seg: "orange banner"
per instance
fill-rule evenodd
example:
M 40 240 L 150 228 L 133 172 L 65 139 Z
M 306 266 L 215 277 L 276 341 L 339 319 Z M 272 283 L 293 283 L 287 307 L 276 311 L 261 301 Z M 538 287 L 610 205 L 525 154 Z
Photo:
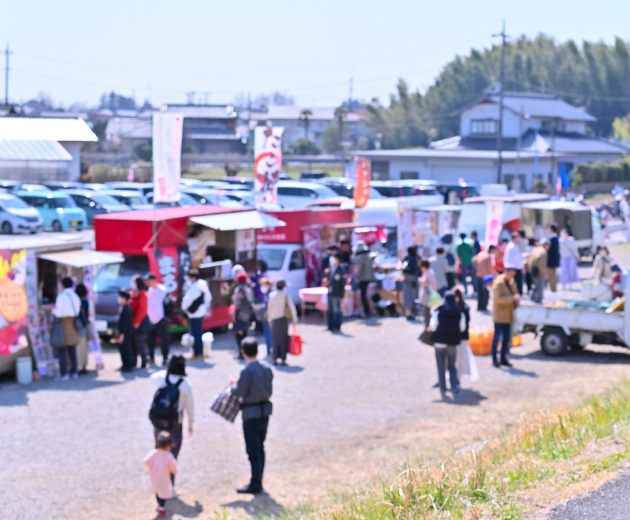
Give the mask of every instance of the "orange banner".
M 370 196 L 370 182 L 371 178 L 370 173 L 370 162 L 366 159 L 359 158 L 357 161 L 356 181 L 354 193 L 355 208 L 364 208 L 368 201 Z

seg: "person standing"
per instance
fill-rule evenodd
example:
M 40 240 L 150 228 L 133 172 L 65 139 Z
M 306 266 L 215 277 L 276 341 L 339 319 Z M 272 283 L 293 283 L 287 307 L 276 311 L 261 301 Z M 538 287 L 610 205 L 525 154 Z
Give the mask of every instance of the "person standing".
M 416 312 L 416 300 L 418 299 L 419 285 L 418 279 L 420 274 L 420 269 L 416 246 L 409 246 L 407 250 L 407 255 L 402 262 L 402 269 L 403 277 L 402 284 L 403 304 L 408 320 L 414 320 Z
M 480 252 L 481 252 L 481 245 L 478 239 L 478 236 L 477 231 L 472 231 L 471 234 L 471 239 L 473 242 L 473 247 L 475 256 L 476 255 Z
M 207 282 L 199 277 L 199 271 L 195 269 L 188 270 L 188 279 L 190 284 L 184 295 L 182 302 L 182 308 L 186 313 L 189 319 L 190 327 L 190 332 L 194 339 L 193 350 L 193 354 L 190 359 L 193 360 L 203 359 L 203 343 L 202 339 L 203 329 L 203 318 L 207 315 L 211 305 L 212 297 Z
M 436 277 L 429 261 L 425 259 L 420 262 L 421 268 L 421 275 L 419 281 L 420 286 L 419 303 L 423 306 L 424 312 L 424 318 L 425 326 L 427 326 L 431 318 L 431 291 L 437 291 L 437 286 Z
M 118 294 L 118 301 L 121 307 L 118 324 L 118 344 L 122 365 L 119 370 L 124 373 L 133 371 L 135 364 L 132 355 L 132 344 L 133 326 L 132 311 L 130 305 L 131 296 L 129 292 L 121 289 Z
M 572 289 L 572 283 L 580 281 L 578 270 L 578 264 L 580 256 L 578 248 L 574 237 L 570 236 L 567 230 L 563 229 L 560 234 L 559 240 L 560 262 L 560 282 L 563 286 L 563 290 Z
M 288 331 L 289 318 L 295 326 L 297 323 L 297 314 L 294 302 L 290 296 L 285 292 L 286 284 L 285 280 L 278 280 L 276 284 L 276 290 L 270 294 L 267 306 L 267 316 L 268 324 L 271 328 L 272 348 L 271 356 L 274 366 L 280 358 L 282 365 L 286 365 L 289 338 Z
M 346 272 L 341 263 L 342 258 L 339 252 L 335 256 L 331 257 L 330 262 L 329 275 L 325 285 L 328 287 L 328 301 L 327 305 L 328 325 L 328 330 L 332 332 L 340 332 L 341 328 L 342 318 L 341 302 L 345 295 Z
M 472 261 L 477 282 L 478 292 L 478 298 L 477 303 L 478 307 L 478 311 L 483 312 L 487 311 L 487 307 L 489 300 L 489 292 L 485 282 L 484 278 L 490 275 L 495 276 L 497 275 L 493 262 L 493 258 L 496 253 L 496 246 L 490 245 L 487 251 L 482 251 L 473 257 Z
M 269 366 L 262 364 L 257 360 L 258 350 L 258 345 L 255 337 L 248 337 L 241 342 L 241 351 L 246 364 L 233 388 L 234 394 L 240 398 L 245 445 L 251 468 L 251 476 L 249 484 L 237 489 L 238 494 L 258 494 L 263 492 L 262 483 L 266 457 L 264 445 L 268 429 L 269 417 L 272 413 L 272 405 L 270 401 L 272 390 L 273 373 Z
M 358 242 L 357 247 L 356 259 L 359 281 L 359 286 L 364 313 L 366 318 L 371 315 L 371 309 L 367 294 L 369 285 L 374 279 L 374 269 L 369 247 L 364 242 Z
M 596 254 L 593 263 L 593 270 L 592 279 L 600 283 L 603 283 L 612 276 L 610 254 L 608 248 L 605 246 L 598 246 Z
M 168 499 L 172 498 L 173 494 L 173 487 L 171 475 L 177 474 L 179 470 L 176 460 L 171 451 L 173 443 L 171 435 L 166 431 L 160 431 L 156 438 L 156 448 L 146 455 L 144 460 L 145 464 L 149 469 L 149 475 L 152 486 L 155 492 L 158 505 L 157 510 L 158 515 L 162 516 L 166 516 L 165 504 Z
M 465 325 L 462 331 L 462 340 L 457 348 L 456 365 L 458 377 L 467 376 L 472 382 L 479 378 L 477 366 L 469 344 L 470 309 L 465 302 L 463 293 L 458 288 L 454 292 L 456 304 L 465 318 Z
M 547 263 L 547 271 L 546 273 L 551 292 L 556 292 L 557 288 L 557 269 L 560 265 L 560 260 L 559 241 L 557 231 L 557 224 L 551 224 L 548 226 L 549 236 L 549 245 Z
M 251 325 L 253 309 L 253 292 L 251 288 L 248 284 L 248 275 L 244 272 L 239 272 L 236 277 L 236 285 L 232 296 L 233 314 L 232 318 L 233 322 L 233 330 L 235 335 L 237 350 L 238 351 L 236 359 L 243 360 L 240 346 L 242 341 L 246 337 Z
M 521 252 L 520 243 L 521 238 L 518 232 L 513 232 L 511 235 L 511 240 L 507 245 L 504 252 L 503 263 L 505 269 L 514 269 L 516 274 L 514 280 L 519 294 L 522 295 L 523 273 L 524 264 L 523 257 L 523 253 Z
M 350 266 L 352 263 L 352 251 L 350 243 L 348 240 L 342 240 L 339 244 L 340 262 L 345 271 L 349 273 Z
M 429 258 L 430 265 L 435 275 L 437 291 L 442 297 L 448 289 L 447 273 L 448 267 L 448 263 L 445 257 L 445 250 L 442 246 L 436 248 L 435 255 Z
M 268 278 L 264 277 L 259 280 L 260 290 L 262 299 L 258 305 L 256 311 L 258 320 L 262 323 L 267 349 L 267 358 L 272 359 L 273 348 L 271 326 L 268 319 L 268 307 L 269 299 L 272 289 L 272 281 Z
M 499 368 L 501 365 L 509 367 L 513 367 L 507 357 L 510 349 L 511 337 L 511 325 L 513 321 L 514 310 L 521 298 L 514 281 L 516 270 L 513 268 L 506 268 L 504 272 L 497 277 L 493 283 L 493 311 L 494 333 L 492 341 L 492 352 L 493 366 Z M 497 359 L 498 341 L 501 341 L 500 363 Z
M 261 302 L 265 298 L 261 290 L 261 280 L 268 277 L 268 263 L 263 259 L 258 260 L 257 271 L 251 276 L 251 280 L 253 287 L 254 295 L 256 302 Z
M 79 340 L 78 332 L 75 323 L 75 319 L 79 316 L 81 305 L 80 299 L 72 289 L 73 285 L 72 279 L 68 277 L 64 277 L 61 281 L 63 289 L 56 297 L 55 306 L 53 313 L 55 317 L 61 319 L 64 339 L 64 346 L 56 349 L 59 356 L 60 376 L 63 381 L 68 381 L 71 377 L 74 379 L 78 378 L 76 345 L 78 344 Z M 70 360 L 70 374 L 68 374 L 68 356 Z
M 133 320 L 133 336 L 132 347 L 133 367 L 137 366 L 137 359 L 139 354 L 141 361 L 141 368 L 145 368 L 149 357 L 147 341 L 147 335 L 152 326 L 147 314 L 148 297 L 145 283 L 141 276 L 135 276 L 133 280 L 135 287 L 132 294 L 131 305 Z
M 82 283 L 78 283 L 75 289 L 75 292 L 80 299 L 81 307 L 79 317 L 86 333 L 79 337 L 79 342 L 77 345 L 77 363 L 79 368 L 78 375 L 84 375 L 88 373 L 87 369 L 89 346 L 89 302 L 87 298 L 88 292 L 86 286 Z
M 179 396 L 177 408 L 178 417 L 176 423 L 168 432 L 172 439 L 171 452 L 176 460 L 177 459 L 183 442 L 183 430 L 184 416 L 185 414 L 188 422 L 188 437 L 192 436 L 193 432 L 194 418 L 194 403 L 192 387 L 191 383 L 188 381 L 186 371 L 186 361 L 184 357 L 179 355 L 174 355 L 169 361 L 168 369 L 158 371 L 150 376 L 151 381 L 157 389 L 163 388 L 169 385 L 177 385 L 179 392 Z M 156 442 L 162 430 L 154 427 L 154 434 Z M 171 483 L 174 484 L 175 477 L 173 473 L 171 476 Z
M 168 363 L 169 349 L 168 320 L 165 314 L 165 300 L 168 296 L 168 292 L 164 285 L 158 283 L 155 275 L 151 273 L 146 278 L 146 285 L 148 286 L 147 309 L 147 313 L 151 327 L 149 331 L 147 341 L 148 343 L 150 362 L 155 365 L 155 354 L 156 342 L 159 337 L 161 344 L 161 350 L 163 357 L 162 366 L 166 367 Z
M 434 345 L 440 392 L 442 399 L 446 399 L 446 383 L 445 370 L 449 371 L 450 387 L 455 397 L 460 393 L 456 364 L 457 348 L 462 340 L 462 332 L 465 328 L 466 324 L 465 316 L 457 305 L 454 294 L 450 291 L 445 294 L 443 304 L 433 313 L 429 326 L 434 332 Z
M 533 290 L 531 298 L 534 303 L 542 303 L 544 292 L 545 276 L 547 265 L 547 258 L 549 246 L 549 241 L 546 239 L 541 239 L 538 243 L 529 256 L 527 260 L 527 268 L 532 280 L 532 284 Z
M 471 240 L 467 238 L 466 233 L 461 233 L 459 242 L 456 249 L 458 257 L 460 261 L 461 276 L 464 289 L 464 295 L 467 295 L 467 276 L 470 275 L 472 280 L 473 287 L 473 291 L 477 293 L 477 287 L 474 270 L 472 263 L 472 259 L 474 255 L 474 249 Z

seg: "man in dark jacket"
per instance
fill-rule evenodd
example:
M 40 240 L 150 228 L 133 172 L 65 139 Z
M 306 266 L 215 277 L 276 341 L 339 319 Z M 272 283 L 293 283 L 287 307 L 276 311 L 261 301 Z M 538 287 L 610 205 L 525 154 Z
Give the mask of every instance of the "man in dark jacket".
M 327 283 L 328 291 L 327 313 L 328 317 L 328 329 L 332 332 L 340 332 L 342 320 L 341 301 L 345 294 L 346 277 L 345 276 L 346 272 L 344 268 L 341 264 L 342 258 L 340 252 L 330 259 L 330 270 Z
M 269 417 L 273 411 L 271 402 L 273 373 L 270 367 L 257 361 L 258 345 L 255 337 L 245 337 L 241 343 L 241 352 L 246 362 L 246 367 L 242 370 L 234 391 L 241 401 L 241 408 L 243 423 L 243 430 L 246 448 L 251 467 L 251 479 L 249 484 L 236 490 L 239 493 L 258 494 L 263 492 L 262 481 L 265 463 L 265 454 L 264 445 L 268 427 Z
M 560 265 L 560 253 L 559 248 L 558 229 L 556 224 L 551 224 L 548 226 L 549 236 L 549 246 L 547 260 L 547 277 L 551 291 L 556 293 L 557 285 L 557 269 Z
M 129 291 L 120 290 L 118 296 L 119 303 L 122 306 L 119 318 L 118 327 L 119 336 L 118 337 L 120 354 L 122 363 L 121 372 L 129 372 L 133 371 L 134 365 L 132 355 L 132 346 L 133 324 L 131 308 L 129 304 L 131 297 Z

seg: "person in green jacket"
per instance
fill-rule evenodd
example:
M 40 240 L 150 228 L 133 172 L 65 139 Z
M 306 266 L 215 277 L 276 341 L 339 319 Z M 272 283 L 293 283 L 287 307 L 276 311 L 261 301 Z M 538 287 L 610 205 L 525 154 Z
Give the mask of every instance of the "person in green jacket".
M 475 254 L 474 250 L 473 243 L 467 236 L 466 233 L 461 233 L 459 241 L 456 249 L 459 260 L 460 260 L 461 276 L 464 289 L 463 294 L 467 295 L 467 276 L 470 276 L 472 280 L 473 294 L 477 294 L 477 287 L 474 268 L 472 263 L 472 259 Z

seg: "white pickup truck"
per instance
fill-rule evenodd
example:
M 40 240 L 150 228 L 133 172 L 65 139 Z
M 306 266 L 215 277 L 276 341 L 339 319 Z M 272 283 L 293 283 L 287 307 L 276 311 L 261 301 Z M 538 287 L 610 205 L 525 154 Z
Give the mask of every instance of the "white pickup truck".
M 601 344 L 622 346 L 630 349 L 630 312 L 625 312 L 623 301 L 609 302 L 571 301 L 564 300 L 557 306 L 546 306 L 524 303 L 517 307 L 515 314 L 515 327 L 518 332 L 532 332 L 542 335 L 540 342 L 543 352 L 551 356 L 558 356 L 564 353 L 569 347 L 573 349 L 581 349 L 590 344 Z M 626 294 L 630 294 L 630 276 L 626 276 Z

